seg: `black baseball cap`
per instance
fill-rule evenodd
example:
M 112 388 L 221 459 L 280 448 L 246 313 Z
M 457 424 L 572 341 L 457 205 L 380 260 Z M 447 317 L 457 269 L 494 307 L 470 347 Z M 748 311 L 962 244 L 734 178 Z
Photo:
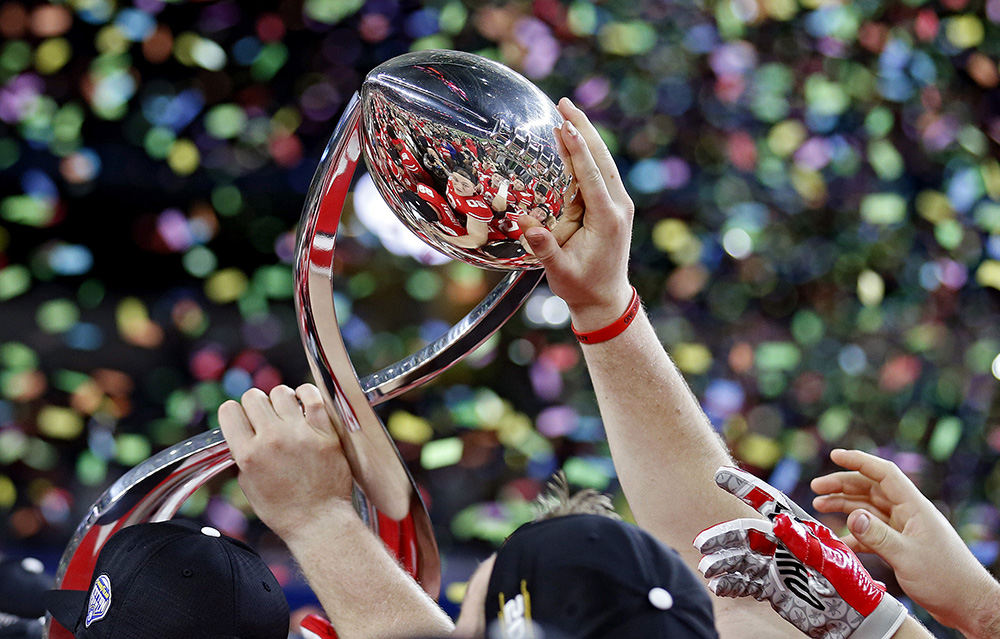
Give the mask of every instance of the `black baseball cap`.
M 289 609 L 282 590 L 266 564 L 252 548 L 211 528 L 180 521 L 137 524 L 123 529 L 109 539 L 98 557 L 88 591 L 49 590 L 44 603 L 55 619 L 79 639 L 286 639 L 289 631 Z
M 717 638 L 711 601 L 704 585 L 682 561 L 679 554 L 636 526 L 600 515 L 581 514 L 556 517 L 522 526 L 511 535 L 498 552 L 491 575 L 486 600 L 486 621 L 494 625 L 492 637 L 531 636 L 516 629 L 527 624 L 537 623 L 576 639 L 608 639 L 642 637 L 667 637 L 671 639 Z

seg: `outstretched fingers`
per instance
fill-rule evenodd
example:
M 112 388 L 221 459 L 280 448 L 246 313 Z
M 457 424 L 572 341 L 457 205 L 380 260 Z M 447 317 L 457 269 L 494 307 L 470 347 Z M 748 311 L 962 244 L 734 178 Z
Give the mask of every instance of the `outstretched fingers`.
M 605 178 L 598 166 L 587 142 L 571 120 L 567 120 L 562 127 L 561 139 L 571 159 L 575 178 L 583 197 L 588 213 L 604 213 L 614 209 L 615 203 L 608 189 Z M 605 215 L 592 215 L 584 215 L 584 224 L 589 227 L 595 222 L 599 222 Z
M 559 102 L 558 107 L 563 116 L 575 126 L 590 150 L 596 165 L 600 172 L 609 190 L 614 196 L 627 198 L 628 196 L 617 167 L 611 154 L 596 128 L 583 111 L 578 108 L 570 99 L 564 97 Z
M 833 449 L 830 454 L 830 459 L 840 466 L 849 470 L 857 471 L 862 475 L 878 483 L 882 491 L 888 499 L 896 503 L 924 499 L 919 490 L 893 462 L 856 450 Z
M 859 495 L 868 494 L 878 486 L 877 482 L 868 478 L 856 471 L 840 471 L 814 478 L 810 483 L 811 489 L 818 494 L 842 493 Z

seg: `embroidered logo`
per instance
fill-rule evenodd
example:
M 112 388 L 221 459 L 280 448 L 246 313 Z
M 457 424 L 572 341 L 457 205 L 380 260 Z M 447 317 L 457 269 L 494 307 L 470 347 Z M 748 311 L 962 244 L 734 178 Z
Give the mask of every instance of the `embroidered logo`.
M 501 635 L 502 639 L 524 639 L 534 635 L 531 620 L 530 596 L 526 587 L 526 582 L 521 580 L 521 592 L 512 599 L 505 601 L 503 593 L 499 593 L 500 606 L 499 617 Z
M 85 623 L 85 627 L 89 627 L 92 623 L 103 619 L 107 614 L 110 608 L 111 600 L 111 585 L 110 578 L 105 574 L 101 574 L 95 582 L 90 595 Z

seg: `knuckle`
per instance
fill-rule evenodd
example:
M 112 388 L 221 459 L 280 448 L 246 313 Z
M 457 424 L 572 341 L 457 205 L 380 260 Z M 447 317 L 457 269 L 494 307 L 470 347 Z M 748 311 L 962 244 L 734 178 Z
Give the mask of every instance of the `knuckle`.
M 288 386 L 281 384 L 271 389 L 270 394 L 271 398 L 282 396 L 287 396 L 293 394 L 293 391 Z
M 260 389 L 256 388 L 252 388 L 243 393 L 241 397 L 241 402 L 244 403 L 250 401 L 258 400 L 267 396 Z

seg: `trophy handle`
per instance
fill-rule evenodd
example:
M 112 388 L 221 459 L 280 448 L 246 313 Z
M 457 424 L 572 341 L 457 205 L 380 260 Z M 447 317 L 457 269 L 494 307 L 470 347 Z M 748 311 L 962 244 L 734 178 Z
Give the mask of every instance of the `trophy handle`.
M 543 276 L 542 270 L 514 272 L 503 279 L 485 299 L 442 336 L 412 356 L 359 380 L 338 329 L 333 300 L 333 250 L 343 207 L 361 152 L 360 101 L 355 93 L 330 138 L 312 182 L 298 229 L 296 260 L 296 308 L 307 359 L 341 439 L 355 478 L 354 504 L 365 522 L 380 536 L 430 595 L 436 597 L 440 588 L 440 560 L 430 520 L 418 491 L 389 434 L 371 407 L 436 377 L 480 345 L 514 314 Z M 218 428 L 192 437 L 154 455 L 127 472 L 102 494 L 79 524 L 60 561 L 55 582 L 60 589 L 86 590 L 98 555 L 107 539 L 120 529 L 136 523 L 169 520 L 196 490 L 235 462 Z M 72 639 L 72 634 L 47 618 L 45 637 Z

